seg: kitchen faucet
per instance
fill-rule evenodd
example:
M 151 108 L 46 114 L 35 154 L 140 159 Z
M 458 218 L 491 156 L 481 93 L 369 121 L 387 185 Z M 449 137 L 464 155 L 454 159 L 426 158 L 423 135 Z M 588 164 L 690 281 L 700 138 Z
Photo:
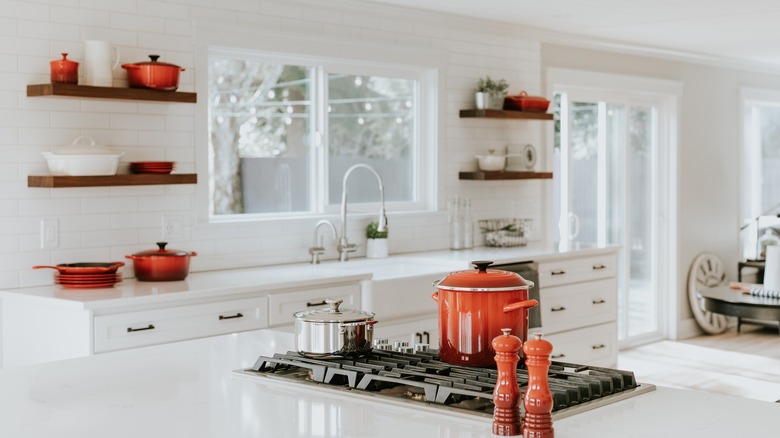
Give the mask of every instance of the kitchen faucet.
M 387 220 L 384 201 L 384 188 L 382 178 L 374 168 L 366 164 L 360 163 L 352 166 L 346 171 L 343 178 L 342 187 L 341 222 L 341 237 L 337 247 L 339 254 L 339 259 L 342 263 L 348 260 L 348 254 L 357 250 L 357 245 L 349 243 L 346 235 L 347 229 L 347 204 L 348 194 L 347 185 L 348 179 L 352 172 L 359 168 L 364 168 L 372 172 L 378 181 L 379 185 L 380 199 L 380 209 L 377 232 L 384 232 L 387 227 Z
M 318 231 L 321 225 L 327 225 L 331 228 L 334 241 L 337 239 L 337 231 L 335 226 L 330 220 L 325 219 L 318 221 L 314 228 L 313 246 L 309 248 L 309 252 L 312 257 L 311 262 L 313 264 L 319 264 L 320 262 L 319 256 L 325 253 L 325 249 L 320 241 L 322 241 L 321 236 L 318 236 Z

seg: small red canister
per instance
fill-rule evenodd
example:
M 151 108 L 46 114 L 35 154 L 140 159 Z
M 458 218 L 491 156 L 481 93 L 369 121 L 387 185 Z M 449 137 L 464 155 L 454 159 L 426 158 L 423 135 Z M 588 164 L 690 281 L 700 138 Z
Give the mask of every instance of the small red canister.
M 51 75 L 50 77 L 52 83 L 62 83 L 77 84 L 78 80 L 78 69 L 79 63 L 66 58 L 69 53 L 61 53 L 62 59 L 55 60 L 50 62 Z

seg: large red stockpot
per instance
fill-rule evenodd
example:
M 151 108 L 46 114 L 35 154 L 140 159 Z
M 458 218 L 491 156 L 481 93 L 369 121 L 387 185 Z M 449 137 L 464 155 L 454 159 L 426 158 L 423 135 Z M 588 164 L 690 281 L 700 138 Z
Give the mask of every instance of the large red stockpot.
M 528 309 L 538 305 L 538 301 L 528 298 L 528 290 L 534 286 L 533 282 L 524 279 L 516 273 L 499 270 L 489 270 L 490 261 L 474 261 L 477 270 L 471 270 L 454 272 L 434 284 L 439 290 L 431 295 L 438 304 L 439 332 L 440 341 L 439 354 L 442 361 L 455 365 L 489 367 L 495 367 L 494 354 L 491 342 L 494 338 L 502 334 L 502 329 L 509 328 L 512 334 L 525 341 L 528 333 Z

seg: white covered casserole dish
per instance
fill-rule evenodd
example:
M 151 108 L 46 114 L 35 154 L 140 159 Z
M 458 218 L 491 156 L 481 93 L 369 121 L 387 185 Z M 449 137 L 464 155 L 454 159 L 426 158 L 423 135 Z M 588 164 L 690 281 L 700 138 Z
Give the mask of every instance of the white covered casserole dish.
M 41 152 L 47 162 L 49 172 L 54 175 L 81 176 L 95 176 L 116 175 L 120 158 L 125 154 L 122 152 L 118 152 L 110 148 L 96 145 L 93 139 L 86 137 L 79 137 L 69 146 L 54 148 L 53 152 Z M 83 139 L 89 140 L 90 145 L 81 145 L 77 144 Z

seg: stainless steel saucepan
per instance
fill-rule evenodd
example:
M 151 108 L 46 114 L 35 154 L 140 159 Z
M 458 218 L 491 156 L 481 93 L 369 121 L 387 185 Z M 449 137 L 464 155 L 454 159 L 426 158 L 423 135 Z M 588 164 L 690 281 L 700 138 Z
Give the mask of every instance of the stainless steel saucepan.
M 326 299 L 327 308 L 295 312 L 295 335 L 297 351 L 303 356 L 322 359 L 361 355 L 370 352 L 373 341 L 373 325 L 377 323 L 374 319 L 374 313 L 351 309 L 340 309 L 343 300 Z

